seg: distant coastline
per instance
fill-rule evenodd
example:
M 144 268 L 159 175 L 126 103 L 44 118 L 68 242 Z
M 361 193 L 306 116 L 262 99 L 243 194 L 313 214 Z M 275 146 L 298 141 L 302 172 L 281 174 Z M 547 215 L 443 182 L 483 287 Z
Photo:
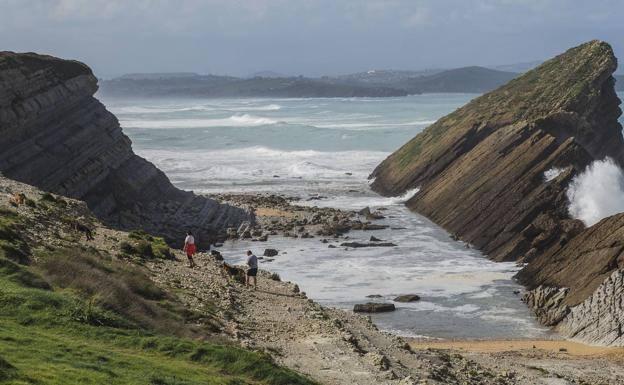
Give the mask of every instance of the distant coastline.
M 332 77 L 325 76 L 319 78 L 271 76 L 255 76 L 251 78 L 211 75 L 202 75 L 194 73 L 161 73 L 129 74 L 108 80 L 100 80 L 100 94 L 109 97 L 170 97 L 211 98 L 280 97 L 289 98 L 324 97 L 397 97 L 427 93 L 483 93 L 496 88 L 519 75 L 518 73 L 473 66 L 447 70 L 415 71 L 398 71 L 382 70 Z

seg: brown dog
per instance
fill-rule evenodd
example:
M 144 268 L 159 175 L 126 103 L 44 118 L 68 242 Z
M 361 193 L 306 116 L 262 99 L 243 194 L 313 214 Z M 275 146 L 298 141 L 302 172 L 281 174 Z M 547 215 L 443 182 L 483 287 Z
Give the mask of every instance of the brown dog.
M 21 193 L 13 193 L 10 199 L 10 203 L 11 203 L 16 206 L 23 205 L 25 202 L 26 198 L 25 194 Z
M 245 281 L 245 271 L 242 269 L 229 264 L 225 262 L 223 262 L 222 267 L 222 269 L 226 277 L 230 277 L 234 279 L 236 281 L 240 283 L 244 283 Z

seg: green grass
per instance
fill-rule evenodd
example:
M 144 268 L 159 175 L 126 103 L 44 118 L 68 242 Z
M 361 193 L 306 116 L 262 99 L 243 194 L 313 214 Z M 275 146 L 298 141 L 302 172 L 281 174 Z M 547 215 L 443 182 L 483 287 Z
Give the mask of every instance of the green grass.
M 113 291 L 122 290 L 126 295 L 142 301 L 163 301 L 166 296 L 144 280 L 137 270 L 124 270 L 118 265 L 92 254 L 81 255 L 78 250 L 69 249 L 40 256 L 41 265 L 27 266 L 8 259 L 4 252 L 0 250 L 0 384 L 139 384 L 143 385 L 246 384 L 305 385 L 314 383 L 292 371 L 278 366 L 266 355 L 241 349 L 231 345 L 198 341 L 143 326 L 137 320 L 127 318 L 137 314 L 118 309 L 109 302 L 98 299 L 95 290 L 105 287 Z M 10 231 L 20 226 L 19 219 L 14 213 L 0 211 L 0 241 L 19 248 L 22 244 L 18 233 Z M 78 276 L 61 274 L 63 266 L 80 271 Z M 76 279 L 88 273 L 89 279 Z M 95 280 L 94 284 L 86 284 L 90 280 Z M 40 271 L 49 281 L 40 276 Z M 154 317 L 162 315 L 155 312 Z
M 121 253 L 127 256 L 133 256 L 145 259 L 174 259 L 174 256 L 169 247 L 163 238 L 153 236 L 141 230 L 137 231 L 136 230 L 129 233 L 128 237 L 130 242 L 124 241 L 120 242 L 119 246 Z

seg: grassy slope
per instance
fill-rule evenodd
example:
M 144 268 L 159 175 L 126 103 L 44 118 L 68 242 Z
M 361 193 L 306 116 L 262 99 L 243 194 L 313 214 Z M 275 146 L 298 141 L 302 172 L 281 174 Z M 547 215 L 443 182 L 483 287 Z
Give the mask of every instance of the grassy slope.
M 267 356 L 230 346 L 203 342 L 156 333 L 136 326 L 136 322 L 125 318 L 119 314 L 99 307 L 78 291 L 72 288 L 51 290 L 35 269 L 15 262 L 15 250 L 22 250 L 26 247 L 19 239 L 19 216 L 6 211 L 0 211 L 0 383 L 9 384 L 240 384 L 312 384 L 312 382 L 295 373 L 277 366 Z

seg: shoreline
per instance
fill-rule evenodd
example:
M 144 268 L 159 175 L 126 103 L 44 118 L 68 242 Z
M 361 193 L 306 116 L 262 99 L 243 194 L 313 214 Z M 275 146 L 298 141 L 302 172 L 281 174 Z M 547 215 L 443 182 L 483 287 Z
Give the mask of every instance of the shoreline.
M 426 340 L 422 339 L 410 339 L 406 338 L 412 349 L 420 350 L 425 349 L 433 349 L 454 350 L 473 353 L 496 353 L 518 351 L 538 351 L 582 357 L 591 357 L 600 356 L 613 358 L 618 357 L 618 360 L 624 360 L 624 347 L 619 347 L 597 346 L 571 340 L 563 339 L 495 339 L 491 340 L 481 339 Z

